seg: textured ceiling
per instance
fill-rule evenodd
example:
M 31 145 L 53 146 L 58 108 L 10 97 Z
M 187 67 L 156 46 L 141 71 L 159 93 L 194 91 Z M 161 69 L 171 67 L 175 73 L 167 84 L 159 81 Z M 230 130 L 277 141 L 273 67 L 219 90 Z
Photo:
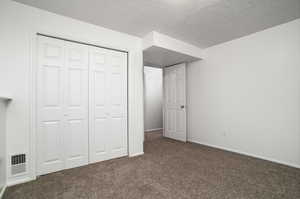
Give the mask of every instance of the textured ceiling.
M 142 37 L 153 30 L 203 48 L 227 41 L 243 36 L 277 25 L 293 20 L 300 17 L 300 0 L 16 0 L 16 1 L 56 13 L 122 32 Z

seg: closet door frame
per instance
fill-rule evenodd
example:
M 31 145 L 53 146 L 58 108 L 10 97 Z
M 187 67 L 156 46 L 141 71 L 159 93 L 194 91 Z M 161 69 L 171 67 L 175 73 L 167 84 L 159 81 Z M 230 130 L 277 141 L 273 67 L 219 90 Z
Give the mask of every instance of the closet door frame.
M 27 156 L 27 160 L 26 172 L 19 176 L 17 182 L 20 183 L 27 182 L 35 179 L 39 176 L 37 171 L 38 165 L 37 157 L 38 153 L 37 141 L 38 126 L 37 119 L 37 93 L 38 63 L 38 36 L 43 36 L 81 44 L 91 46 L 127 53 L 127 62 L 126 66 L 127 76 L 127 113 L 127 152 L 128 156 L 135 156 L 134 152 L 130 152 L 130 148 L 133 143 L 129 142 L 134 138 L 129 134 L 129 81 L 128 77 L 129 75 L 129 66 L 131 58 L 132 51 L 127 48 L 122 48 L 108 45 L 105 41 L 99 41 L 95 42 L 95 40 L 84 39 L 58 32 L 54 32 L 51 30 L 43 29 L 39 29 L 30 31 L 29 36 L 29 53 L 30 57 L 29 62 L 30 69 L 29 76 L 29 83 L 30 87 L 28 100 L 29 100 L 29 140 L 29 148 L 26 152 Z M 10 165 L 7 162 L 8 169 Z M 27 176 L 26 178 L 22 178 L 22 176 Z

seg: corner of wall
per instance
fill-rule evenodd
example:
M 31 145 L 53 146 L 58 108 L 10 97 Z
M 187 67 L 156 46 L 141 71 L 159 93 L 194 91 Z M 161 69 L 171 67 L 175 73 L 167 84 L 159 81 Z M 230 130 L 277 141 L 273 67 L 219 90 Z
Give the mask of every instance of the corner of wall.
M 0 188 L 0 199 L 2 199 L 6 190 L 7 186 L 6 188 L 6 184 L 4 187 Z

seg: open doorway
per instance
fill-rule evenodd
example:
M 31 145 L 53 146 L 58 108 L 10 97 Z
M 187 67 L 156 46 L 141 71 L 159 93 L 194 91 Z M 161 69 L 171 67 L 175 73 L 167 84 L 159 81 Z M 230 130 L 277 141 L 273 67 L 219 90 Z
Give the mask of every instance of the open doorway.
M 187 138 L 186 119 L 186 63 L 182 63 L 166 67 L 160 67 L 162 68 L 154 67 L 144 66 L 144 129 L 145 133 L 144 140 L 149 141 L 159 138 L 164 137 L 179 141 L 186 142 Z
M 144 66 L 144 127 L 145 135 L 144 137 L 145 141 L 161 137 L 163 132 L 163 72 L 162 68 Z
M 154 110 L 160 110 L 160 117 L 155 116 L 155 121 L 159 120 L 162 127 L 161 133 L 165 138 L 185 142 L 187 141 L 187 116 L 188 108 L 186 105 L 186 91 L 187 93 L 186 84 L 186 69 L 189 63 L 202 59 L 202 51 L 200 52 L 195 49 L 191 46 L 188 47 L 185 43 L 182 43 L 155 32 L 153 32 L 144 38 L 143 47 L 143 60 L 144 66 L 152 66 L 150 67 L 144 67 L 144 124 L 146 132 L 144 141 L 147 141 L 148 135 L 151 135 L 150 130 L 161 128 L 160 126 L 151 127 L 149 126 L 151 119 L 149 119 L 149 112 L 150 114 L 157 112 Z M 160 88 L 153 91 L 160 93 L 162 97 L 160 99 L 160 109 L 154 109 L 149 106 L 149 100 L 151 101 L 154 96 L 150 93 L 152 87 L 157 86 L 157 82 L 153 76 L 153 71 L 160 71 Z

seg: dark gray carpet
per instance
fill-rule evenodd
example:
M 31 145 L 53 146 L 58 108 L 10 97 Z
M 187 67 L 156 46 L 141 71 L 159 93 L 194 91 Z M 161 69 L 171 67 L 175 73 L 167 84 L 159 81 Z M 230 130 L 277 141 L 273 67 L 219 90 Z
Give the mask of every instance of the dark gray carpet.
M 130 199 L 174 199 L 179 198 L 188 199 L 258 199 L 262 198 L 267 199 L 300 199 L 300 169 L 292 168 L 270 162 L 190 143 L 186 144 L 163 138 L 157 133 L 146 134 L 145 151 L 145 155 L 133 158 L 124 158 L 107 161 L 78 168 L 63 171 L 43 176 L 34 181 L 8 188 L 4 196 L 5 199 L 94 199 L 119 199 L 123 198 Z

